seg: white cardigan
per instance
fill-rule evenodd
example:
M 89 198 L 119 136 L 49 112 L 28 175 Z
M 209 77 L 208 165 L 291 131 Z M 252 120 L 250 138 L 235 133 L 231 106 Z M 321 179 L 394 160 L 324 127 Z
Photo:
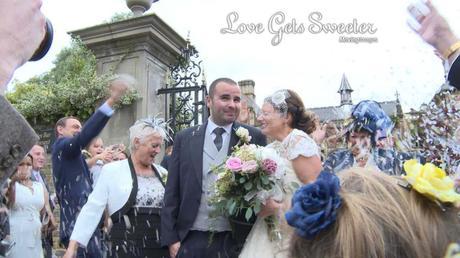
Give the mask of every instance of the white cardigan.
M 99 222 L 107 205 L 109 214 L 111 215 L 123 207 L 128 200 L 132 189 L 132 179 L 129 164 L 127 159 L 124 160 L 113 162 L 103 166 L 97 183 L 91 194 L 89 195 L 87 203 L 82 208 L 77 218 L 70 240 L 74 240 L 85 247 L 99 224 Z M 167 174 L 167 170 L 158 165 L 154 164 L 155 167 L 162 177 Z

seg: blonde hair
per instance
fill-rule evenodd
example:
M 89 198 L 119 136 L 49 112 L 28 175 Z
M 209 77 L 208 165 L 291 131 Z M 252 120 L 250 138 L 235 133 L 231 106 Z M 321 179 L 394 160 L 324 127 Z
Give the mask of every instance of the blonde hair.
M 374 258 L 391 257 L 406 258 L 442 257 L 447 249 L 448 244 L 457 240 L 460 236 L 460 226 L 456 208 L 448 208 L 445 212 L 434 202 L 412 190 L 408 190 L 398 185 L 398 178 L 370 169 L 354 168 L 342 172 L 338 175 L 341 182 L 340 194 L 342 198 L 342 205 L 339 209 L 336 222 L 329 228 L 321 232 L 312 239 L 306 239 L 295 236 L 292 241 L 291 250 L 291 257 L 300 258 L 304 257 L 315 258 L 333 257 L 354 258 L 359 257 Z

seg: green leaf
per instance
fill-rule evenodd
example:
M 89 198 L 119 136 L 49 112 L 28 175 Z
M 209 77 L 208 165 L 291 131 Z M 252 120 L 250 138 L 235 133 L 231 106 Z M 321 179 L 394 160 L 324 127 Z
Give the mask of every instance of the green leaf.
M 233 201 L 231 205 L 230 206 L 229 210 L 229 214 L 232 215 L 235 213 L 236 204 L 237 203 Z
M 262 182 L 264 185 L 268 185 L 270 183 L 268 177 L 264 176 L 261 177 Z
M 246 178 L 243 176 L 244 177 L 240 177 L 239 182 L 239 183 L 244 184 L 242 183 L 246 182 Z
M 247 191 L 251 190 L 253 185 L 252 182 L 248 182 L 246 183 L 245 183 L 244 187 Z
M 260 212 L 261 208 L 261 204 L 258 200 L 257 202 L 256 200 L 254 208 L 254 213 L 257 214 Z
M 260 182 L 261 181 L 257 181 L 257 190 L 263 190 L 263 188 Z
M 250 220 L 253 214 L 253 212 L 252 208 L 247 208 L 245 215 L 245 219 L 248 221 Z

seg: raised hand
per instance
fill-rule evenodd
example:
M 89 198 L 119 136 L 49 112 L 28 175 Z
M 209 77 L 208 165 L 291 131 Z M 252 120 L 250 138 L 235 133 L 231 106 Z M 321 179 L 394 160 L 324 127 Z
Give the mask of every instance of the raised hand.
M 446 20 L 440 15 L 436 8 L 432 5 L 431 1 L 428 1 L 423 5 L 427 7 L 428 12 L 426 12 L 425 7 L 420 8 L 415 5 L 412 5 L 407 8 L 412 15 L 420 24 L 420 28 L 414 29 L 420 36 L 423 40 L 432 46 L 442 55 L 452 45 L 458 41 L 458 38 L 455 36 Z
M 108 100 L 107 101 L 108 104 L 113 107 L 113 105 L 117 104 L 126 93 L 129 87 L 127 83 L 121 80 L 113 80 L 109 86 L 110 96 Z
M 98 155 L 97 159 L 101 160 L 105 163 L 108 163 L 112 161 L 113 155 L 112 156 L 113 151 L 109 148 L 106 148 L 102 153 L 98 154 Z

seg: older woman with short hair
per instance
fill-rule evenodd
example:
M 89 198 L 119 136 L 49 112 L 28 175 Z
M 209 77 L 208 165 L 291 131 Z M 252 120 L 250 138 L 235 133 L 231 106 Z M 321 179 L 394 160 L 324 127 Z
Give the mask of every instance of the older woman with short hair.
M 153 163 L 156 155 L 160 153 L 162 145 L 165 139 L 169 138 L 169 128 L 163 120 L 154 118 L 139 120 L 129 129 L 129 136 L 131 156 L 127 159 L 110 163 L 104 166 L 101 172 L 99 180 L 80 213 L 76 222 L 65 257 L 72 257 L 75 253 L 79 244 L 85 246 L 96 228 L 106 206 L 113 222 L 113 226 L 109 238 L 109 250 L 108 257 L 167 257 L 168 251 L 160 247 L 159 230 L 159 209 L 163 206 L 164 184 L 163 179 L 167 173 L 164 168 Z

